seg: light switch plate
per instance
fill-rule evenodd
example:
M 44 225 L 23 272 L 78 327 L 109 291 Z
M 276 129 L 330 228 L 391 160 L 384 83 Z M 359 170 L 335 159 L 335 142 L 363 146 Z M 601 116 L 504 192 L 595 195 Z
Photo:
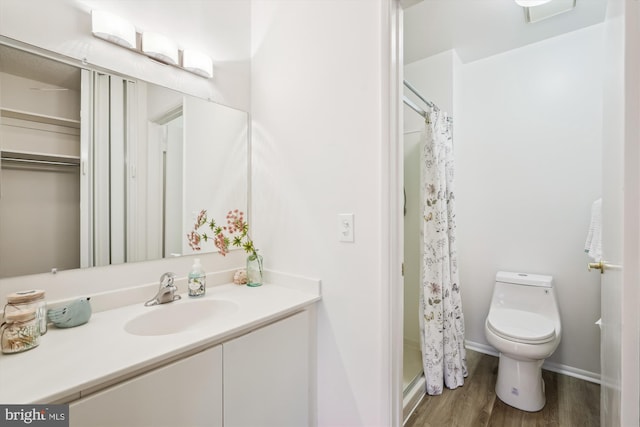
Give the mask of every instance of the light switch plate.
M 348 213 L 346 214 L 339 214 L 338 217 L 339 221 L 338 225 L 339 237 L 339 241 L 344 242 L 354 242 L 354 213 Z

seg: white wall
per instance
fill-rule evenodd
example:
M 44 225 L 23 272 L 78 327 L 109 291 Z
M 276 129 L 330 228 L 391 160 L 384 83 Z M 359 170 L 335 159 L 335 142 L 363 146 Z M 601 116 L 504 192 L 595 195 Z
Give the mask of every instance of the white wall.
M 600 316 L 600 275 L 586 272 L 587 258 L 583 250 L 589 222 L 591 203 L 601 195 L 602 76 L 603 56 L 602 25 L 596 25 L 485 59 L 462 65 L 455 83 L 456 87 L 454 134 L 457 170 L 458 245 L 467 341 L 486 344 L 483 327 L 497 270 L 550 274 L 554 277 L 563 328 L 561 345 L 548 361 L 596 374 L 600 371 L 599 346 L 599 329 L 593 324 Z
M 382 280 L 383 248 L 381 205 L 384 181 L 381 153 L 387 143 L 382 89 L 388 65 L 382 53 L 389 44 L 384 26 L 387 1 L 355 0 L 329 0 L 325 1 L 256 1 L 253 5 L 253 62 L 252 66 L 253 148 L 252 200 L 255 217 L 255 242 L 263 254 L 266 268 L 322 278 L 322 300 L 318 309 L 318 425 L 323 426 L 388 426 L 390 399 L 382 397 L 389 393 L 384 379 L 390 368 L 384 364 L 383 331 L 389 324 L 383 313 L 388 301 L 381 299 L 388 284 Z M 338 242 L 338 213 L 355 213 L 355 243 Z

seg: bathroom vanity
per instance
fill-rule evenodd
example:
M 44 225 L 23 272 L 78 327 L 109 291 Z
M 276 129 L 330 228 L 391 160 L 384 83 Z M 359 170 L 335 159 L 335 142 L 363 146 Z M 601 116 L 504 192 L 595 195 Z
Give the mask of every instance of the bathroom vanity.
M 4 403 L 70 403 L 70 426 L 110 425 L 145 426 L 205 425 L 220 426 L 253 425 L 312 425 L 315 361 L 315 302 L 320 299 L 319 283 L 307 279 L 304 283 L 279 285 L 269 283 L 257 288 L 227 284 L 209 288 L 205 297 L 192 299 L 185 296 L 176 302 L 150 307 L 139 303 L 96 313 L 86 325 L 71 329 L 51 329 L 43 338 L 39 347 L 21 354 L 0 356 L 0 375 L 3 384 L 12 384 L 0 389 L 0 400 Z

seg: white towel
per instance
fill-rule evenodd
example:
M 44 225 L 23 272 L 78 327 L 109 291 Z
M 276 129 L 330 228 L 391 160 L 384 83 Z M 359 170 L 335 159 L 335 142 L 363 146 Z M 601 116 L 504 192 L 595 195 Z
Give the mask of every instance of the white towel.
M 602 244 L 601 240 L 602 236 L 602 199 L 600 198 L 593 202 L 591 210 L 591 219 L 584 251 L 595 261 L 600 261 L 602 256 Z

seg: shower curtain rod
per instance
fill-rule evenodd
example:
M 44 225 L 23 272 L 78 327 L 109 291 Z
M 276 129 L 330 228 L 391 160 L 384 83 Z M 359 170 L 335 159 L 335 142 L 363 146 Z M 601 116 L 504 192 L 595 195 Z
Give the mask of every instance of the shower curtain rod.
M 426 119 L 427 117 L 427 113 L 410 100 L 407 96 L 403 96 L 403 102 L 412 109 L 420 115 Z
M 418 92 L 416 88 L 411 85 L 410 83 L 405 80 L 403 82 L 405 87 L 406 87 L 412 92 L 430 108 L 435 110 L 438 111 L 439 109 L 435 104 L 431 102 L 426 99 Z
M 424 98 L 418 91 L 418 90 L 405 80 L 403 80 L 404 86 L 408 88 L 412 92 L 421 100 L 431 109 L 435 111 L 440 111 L 439 107 L 433 103 Z M 403 96 L 403 102 L 415 111 L 422 116 L 426 118 L 427 117 L 427 113 L 410 100 L 407 96 Z M 451 122 L 453 117 L 448 116 L 447 120 Z

